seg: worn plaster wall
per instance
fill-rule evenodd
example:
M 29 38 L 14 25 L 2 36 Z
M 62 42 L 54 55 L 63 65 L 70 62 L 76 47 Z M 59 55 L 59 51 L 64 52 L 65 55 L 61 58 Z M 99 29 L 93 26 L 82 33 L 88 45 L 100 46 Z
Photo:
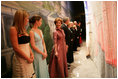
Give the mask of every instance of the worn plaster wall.
M 93 60 L 95 64 L 98 69 L 99 73 L 100 73 L 101 77 L 110 78 L 116 78 L 117 76 L 117 2 L 115 1 L 89 1 L 85 2 L 87 10 L 86 11 L 86 17 L 87 21 L 86 26 L 88 32 L 87 33 L 87 43 L 86 45 L 87 47 L 92 60 Z

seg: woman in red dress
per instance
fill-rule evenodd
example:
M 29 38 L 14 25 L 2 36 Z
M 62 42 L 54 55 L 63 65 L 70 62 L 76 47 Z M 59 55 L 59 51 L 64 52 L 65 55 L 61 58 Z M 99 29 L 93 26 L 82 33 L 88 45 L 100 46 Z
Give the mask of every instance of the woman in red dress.
M 64 32 L 61 28 L 62 23 L 62 19 L 60 18 L 56 18 L 54 22 L 56 26 L 56 29 L 54 33 L 53 32 L 54 46 L 52 50 L 52 52 L 50 57 L 49 68 L 49 73 L 51 78 L 64 78 L 68 77 L 68 73 L 67 60 L 66 56 L 67 52 L 68 45 L 67 47 L 65 40 L 65 36 Z

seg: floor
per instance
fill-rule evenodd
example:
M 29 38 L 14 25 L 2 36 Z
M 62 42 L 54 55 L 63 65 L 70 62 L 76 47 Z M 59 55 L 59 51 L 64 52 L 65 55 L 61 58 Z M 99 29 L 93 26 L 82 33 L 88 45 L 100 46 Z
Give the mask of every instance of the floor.
M 74 62 L 72 63 L 70 68 L 68 72 L 69 72 L 69 78 L 100 78 L 99 72 L 98 71 L 94 63 L 90 58 L 86 58 L 87 51 L 86 44 L 84 41 L 81 46 L 82 47 L 78 47 L 77 49 L 78 50 L 74 52 Z

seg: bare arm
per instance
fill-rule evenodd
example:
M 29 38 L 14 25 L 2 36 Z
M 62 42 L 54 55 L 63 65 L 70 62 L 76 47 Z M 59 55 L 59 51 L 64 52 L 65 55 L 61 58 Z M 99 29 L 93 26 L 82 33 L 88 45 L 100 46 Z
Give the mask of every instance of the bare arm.
M 45 53 L 47 54 L 46 45 L 45 44 L 44 38 L 42 38 L 42 41 L 43 41 L 44 51 L 45 51 Z M 41 31 L 42 32 L 42 31 Z M 43 34 L 43 33 L 42 34 Z
M 33 49 L 37 52 L 43 55 L 45 54 L 37 48 L 35 44 L 34 36 L 34 32 L 32 31 L 30 31 L 30 42 Z
M 34 61 L 34 55 L 29 45 L 30 51 L 30 59 L 31 57 Z
M 57 33 L 55 32 L 53 33 L 54 45 L 55 51 L 55 55 L 58 56 L 57 47 Z
M 44 48 L 45 56 L 44 55 L 43 59 L 47 58 L 47 52 L 45 44 L 43 37 L 42 39 Z
M 15 27 L 11 27 L 10 30 L 10 37 L 11 43 L 15 52 L 20 56 L 25 59 L 29 61 L 30 61 L 30 58 L 27 56 L 26 55 L 19 47 L 18 44 L 17 31 Z

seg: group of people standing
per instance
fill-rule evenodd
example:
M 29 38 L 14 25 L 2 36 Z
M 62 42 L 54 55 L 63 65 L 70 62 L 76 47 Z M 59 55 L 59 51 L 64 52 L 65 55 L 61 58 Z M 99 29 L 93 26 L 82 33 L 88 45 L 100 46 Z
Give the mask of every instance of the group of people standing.
M 29 20 L 29 14 L 24 10 L 17 10 L 14 16 L 13 24 L 14 25 L 10 27 L 10 38 L 12 46 L 15 52 L 13 58 L 13 65 L 12 69 L 13 73 L 13 77 L 18 78 L 50 78 L 48 77 L 55 78 L 64 78 L 68 77 L 68 68 L 70 65 L 74 60 L 73 55 L 73 51 L 77 50 L 77 46 L 79 46 L 79 41 L 77 40 L 81 37 L 80 36 L 76 36 L 81 34 L 79 30 L 79 27 L 71 22 L 69 18 L 64 18 L 63 20 L 60 18 L 56 18 L 54 22 L 56 26 L 56 28 L 53 34 L 53 36 L 54 46 L 53 46 L 50 58 L 49 67 L 47 64 L 46 59 L 48 55 L 47 54 L 46 48 L 44 40 L 42 31 L 39 29 L 37 28 L 40 27 L 42 23 L 42 18 L 38 15 L 36 15 L 32 16 Z M 29 34 L 27 33 L 26 28 L 25 28 L 28 22 L 29 22 L 31 29 Z M 74 45 L 75 44 L 77 45 Z
M 63 78 L 68 77 L 68 69 L 70 69 L 71 64 L 74 60 L 73 53 L 73 51 L 77 51 L 77 47 L 79 46 L 80 48 L 80 39 L 82 31 L 82 28 L 79 26 L 81 26 L 81 22 L 78 22 L 78 24 L 75 20 L 74 23 L 72 21 L 71 23 L 69 17 L 65 17 L 64 19 L 63 17 L 63 21 L 61 18 L 56 18 L 54 22 L 56 26 L 56 29 L 53 35 L 54 41 L 54 45 L 51 55 L 50 59 L 49 68 L 50 77 L 53 78 Z
M 12 69 L 13 73 L 12 72 L 13 76 L 11 77 L 20 78 L 36 78 L 34 77 L 41 78 L 48 78 L 49 76 L 47 62 L 46 63 L 47 53 L 45 43 L 43 38 L 43 34 L 41 30 L 38 29 L 38 27 L 40 27 L 42 23 L 42 18 L 38 15 L 36 15 L 32 16 L 29 20 L 29 14 L 24 10 L 17 10 L 15 14 L 13 22 L 13 26 L 10 27 L 10 37 L 11 43 L 15 52 L 13 58 L 13 65 Z M 31 27 L 30 34 L 27 33 L 26 28 L 25 28 L 28 22 L 29 22 Z

